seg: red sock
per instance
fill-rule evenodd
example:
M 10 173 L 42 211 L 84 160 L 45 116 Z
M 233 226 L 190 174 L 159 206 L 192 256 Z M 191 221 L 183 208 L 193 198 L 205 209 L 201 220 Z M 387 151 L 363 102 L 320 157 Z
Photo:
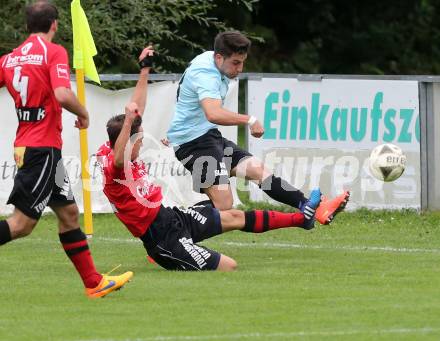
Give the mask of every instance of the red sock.
M 245 212 L 245 226 L 242 231 L 257 233 L 262 233 L 271 230 L 280 228 L 291 227 L 299 227 L 303 224 L 304 220 L 304 215 L 301 213 L 286 213 L 275 211 L 257 210 Z
M 100 282 L 103 276 L 97 272 L 90 252 L 85 234 L 79 228 L 58 235 L 66 253 L 74 265 L 80 276 L 86 288 L 95 288 Z

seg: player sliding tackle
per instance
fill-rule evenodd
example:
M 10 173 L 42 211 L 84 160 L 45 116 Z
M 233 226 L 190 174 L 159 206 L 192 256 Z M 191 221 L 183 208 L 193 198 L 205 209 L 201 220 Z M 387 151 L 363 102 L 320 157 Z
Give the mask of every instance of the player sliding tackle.
M 143 50 L 139 58 L 141 67 L 139 78 L 130 102 L 125 108 L 125 114 L 115 116 L 108 121 L 107 126 L 109 141 L 101 147 L 97 154 L 103 167 L 104 181 L 104 192 L 112 205 L 116 215 L 134 236 L 141 239 L 148 255 L 164 268 L 170 270 L 209 270 L 232 271 L 238 266 L 232 258 L 196 244 L 203 240 L 225 232 L 236 230 L 253 233 L 260 233 L 286 227 L 298 227 L 309 229 L 314 227 L 314 213 L 321 200 L 321 194 L 319 190 L 312 191 L 310 198 L 304 203 L 305 211 L 310 213 L 310 219 L 306 219 L 303 213 L 286 213 L 271 211 L 254 210 L 246 212 L 233 209 L 220 211 L 209 204 L 201 203 L 195 206 L 183 209 L 165 207 L 161 204 L 162 200 L 161 188 L 150 182 L 144 163 L 138 159 L 143 137 L 142 118 L 145 109 L 148 79 L 154 49 L 150 46 Z

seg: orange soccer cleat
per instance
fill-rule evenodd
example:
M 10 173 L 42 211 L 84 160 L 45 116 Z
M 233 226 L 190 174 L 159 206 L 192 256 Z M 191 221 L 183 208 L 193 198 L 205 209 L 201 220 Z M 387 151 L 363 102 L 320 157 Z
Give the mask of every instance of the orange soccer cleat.
M 85 293 L 90 298 L 95 298 L 102 297 L 116 290 L 118 290 L 128 282 L 133 276 L 133 272 L 129 271 L 121 275 L 117 276 L 112 276 L 104 275 L 101 281 L 96 288 L 86 288 Z
M 323 225 L 327 225 L 331 223 L 336 215 L 344 209 L 349 201 L 350 193 L 349 191 L 345 191 L 345 192 L 338 196 L 330 200 L 324 197 L 323 196 L 321 202 L 316 211 L 315 216 L 319 223 Z

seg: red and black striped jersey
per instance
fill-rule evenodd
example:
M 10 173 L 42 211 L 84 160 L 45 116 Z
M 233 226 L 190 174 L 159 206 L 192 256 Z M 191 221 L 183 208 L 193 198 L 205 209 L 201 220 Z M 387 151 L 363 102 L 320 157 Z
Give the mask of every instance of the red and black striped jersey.
M 0 87 L 6 86 L 15 103 L 16 112 L 19 122 L 14 147 L 53 147 L 61 149 L 62 145 L 61 133 L 62 129 L 62 119 L 61 115 L 62 109 L 55 96 L 54 90 L 59 87 L 70 88 L 70 72 L 67 51 L 61 46 L 50 42 L 37 35 L 30 35 L 28 39 L 10 53 L 0 58 Z

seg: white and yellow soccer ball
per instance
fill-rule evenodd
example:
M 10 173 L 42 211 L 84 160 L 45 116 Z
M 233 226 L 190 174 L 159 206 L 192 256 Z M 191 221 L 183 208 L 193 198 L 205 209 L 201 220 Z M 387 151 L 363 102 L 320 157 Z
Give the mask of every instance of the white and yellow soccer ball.
M 369 168 L 372 175 L 379 180 L 387 182 L 395 181 L 397 179 L 401 176 L 405 169 L 406 157 L 402 151 L 401 148 L 393 144 L 387 143 L 376 146 L 371 152 L 369 160 Z

